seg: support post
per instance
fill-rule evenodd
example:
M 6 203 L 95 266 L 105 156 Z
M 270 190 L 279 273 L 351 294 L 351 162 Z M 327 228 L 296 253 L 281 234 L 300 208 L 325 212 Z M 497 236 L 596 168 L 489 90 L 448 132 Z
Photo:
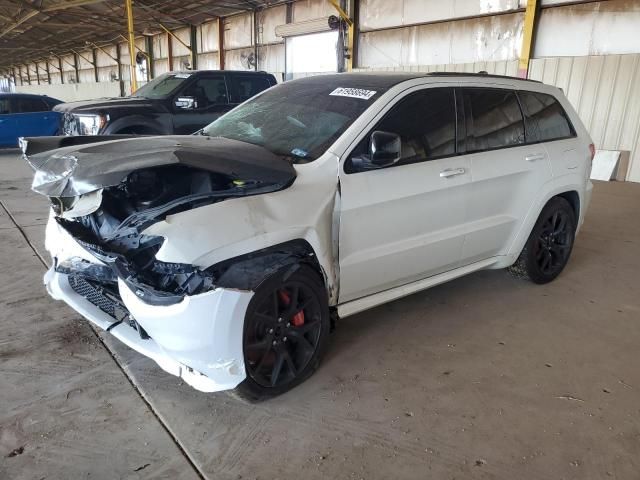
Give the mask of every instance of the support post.
M 78 58 L 78 54 L 74 52 L 73 54 L 74 62 L 74 68 L 76 84 L 80 83 L 79 70 L 78 62 L 79 64 Z
M 36 60 L 35 64 L 36 76 L 37 84 L 40 85 L 40 78 L 38 62 Z
M 46 71 L 47 79 L 48 84 L 51 84 L 51 78 L 49 64 L 48 59 L 45 59 L 45 67 Z
M 122 78 L 123 69 L 122 68 L 120 43 L 116 43 L 116 54 L 117 60 L 118 78 L 120 94 L 121 98 L 125 96 L 124 85 Z
M 58 61 L 58 67 L 60 74 L 61 85 L 65 83 L 64 77 L 64 73 L 63 68 L 62 61 L 61 57 L 56 57 Z
M 167 31 L 167 43 L 168 49 L 167 47 L 168 57 L 168 69 L 169 71 L 173 71 L 173 52 L 172 37 Z
M 27 80 L 29 85 L 31 85 L 32 84 L 31 79 L 29 68 L 28 64 L 25 64 L 27 76 Z
M 92 61 L 94 73 L 94 79 L 97 84 L 99 81 L 99 75 L 97 63 L 97 53 L 95 48 L 94 47 L 91 51 L 92 55 Z
M 154 54 L 153 41 L 153 37 L 147 36 L 145 39 L 145 46 L 148 53 L 148 57 L 147 58 L 148 62 L 147 69 L 147 80 L 149 81 L 154 78 Z
M 224 18 L 219 16 L 217 20 L 218 26 L 218 58 L 219 70 L 225 70 L 225 63 L 224 40 Z
M 125 0 L 126 13 L 127 17 L 128 40 L 129 44 L 130 68 L 131 93 L 134 93 L 137 89 L 136 65 L 135 60 L 135 41 L 133 17 L 132 0 Z
M 518 73 L 519 78 L 527 78 L 529 66 L 530 58 L 534 50 L 535 42 L 535 34 L 536 32 L 540 6 L 538 0 L 527 0 L 527 4 L 525 13 L 522 46 L 519 62 Z
M 353 54 L 354 36 L 355 26 L 354 22 L 344 10 L 338 3 L 337 0 L 328 0 L 331 5 L 335 8 L 339 15 L 342 20 L 347 24 L 348 30 L 348 37 L 347 42 L 348 42 L 346 55 L 347 61 L 347 71 L 351 71 L 353 67 Z
M 198 32 L 196 26 L 190 25 L 190 38 L 191 70 L 198 70 L 198 50 L 197 46 L 198 42 Z
M 255 61 L 254 66 L 254 70 L 258 72 L 258 52 L 259 54 L 258 47 L 259 27 L 258 10 L 254 8 L 253 15 L 253 32 L 254 54 Z

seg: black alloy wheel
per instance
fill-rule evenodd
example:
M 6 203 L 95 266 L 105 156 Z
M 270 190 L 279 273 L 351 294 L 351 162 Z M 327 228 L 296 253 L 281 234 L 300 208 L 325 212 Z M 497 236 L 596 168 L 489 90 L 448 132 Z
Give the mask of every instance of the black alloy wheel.
M 249 305 L 245 318 L 243 342 L 244 359 L 247 378 L 239 386 L 236 392 L 243 399 L 253 401 L 281 394 L 299 384 L 313 373 L 318 365 L 327 343 L 330 324 L 326 290 L 317 273 L 309 267 L 301 265 L 291 275 L 287 275 L 287 269 L 264 282 L 257 290 Z
M 548 276 L 553 274 L 557 269 L 562 269 L 567 262 L 573 241 L 573 231 L 569 231 L 569 226 L 572 226 L 572 221 L 566 211 L 560 210 L 556 210 L 549 216 L 545 220 L 535 243 L 533 253 L 538 267 L 541 273 Z
M 510 273 L 519 278 L 527 278 L 535 283 L 542 284 L 552 281 L 561 273 L 568 261 L 574 244 L 576 225 L 576 216 L 572 207 L 567 200 L 561 197 L 554 197 L 544 207 L 520 255 L 516 261 L 509 269 Z

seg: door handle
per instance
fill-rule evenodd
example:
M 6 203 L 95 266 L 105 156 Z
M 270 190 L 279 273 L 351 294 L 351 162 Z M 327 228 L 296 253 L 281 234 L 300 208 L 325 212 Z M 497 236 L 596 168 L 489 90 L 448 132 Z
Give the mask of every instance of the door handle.
M 546 155 L 543 153 L 534 153 L 536 154 L 532 154 L 525 156 L 525 160 L 531 162 L 544 159 Z
M 447 178 L 463 174 L 467 171 L 463 168 L 456 168 L 454 169 L 448 169 L 441 171 L 439 175 L 440 175 L 441 178 Z

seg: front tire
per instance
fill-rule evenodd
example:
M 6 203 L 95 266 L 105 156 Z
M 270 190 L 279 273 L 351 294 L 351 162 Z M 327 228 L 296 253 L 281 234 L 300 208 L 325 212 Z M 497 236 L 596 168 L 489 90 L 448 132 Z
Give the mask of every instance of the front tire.
M 575 213 L 567 200 L 561 197 L 554 197 L 544 207 L 520 255 L 514 264 L 508 269 L 511 274 L 519 278 L 526 278 L 537 284 L 545 284 L 555 279 L 562 271 L 567 263 L 572 250 L 575 237 L 576 223 Z
M 253 402 L 279 395 L 293 388 L 311 376 L 318 367 L 327 345 L 330 326 L 330 317 L 326 289 L 318 273 L 307 265 L 297 265 L 291 274 L 292 267 L 286 267 L 262 283 L 257 289 L 247 309 L 244 326 L 243 347 L 246 378 L 232 393 L 244 400 Z

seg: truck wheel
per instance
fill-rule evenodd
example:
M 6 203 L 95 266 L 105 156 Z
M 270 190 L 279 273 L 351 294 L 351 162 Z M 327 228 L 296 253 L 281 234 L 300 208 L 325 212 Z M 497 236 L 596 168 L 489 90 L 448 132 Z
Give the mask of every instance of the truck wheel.
M 553 197 L 543 209 L 520 255 L 514 264 L 508 269 L 511 274 L 519 278 L 527 278 L 535 283 L 542 284 L 552 281 L 561 273 L 567 263 L 572 250 L 575 237 L 576 223 L 574 211 L 568 201 L 560 197 Z
M 305 265 L 300 265 L 291 273 L 291 267 L 286 267 L 262 283 L 256 291 L 247 309 L 245 319 L 243 341 L 244 360 L 247 378 L 231 393 L 244 400 L 251 402 L 261 400 L 284 393 L 307 379 L 317 369 L 327 346 L 330 327 L 330 318 L 326 288 L 316 271 Z

